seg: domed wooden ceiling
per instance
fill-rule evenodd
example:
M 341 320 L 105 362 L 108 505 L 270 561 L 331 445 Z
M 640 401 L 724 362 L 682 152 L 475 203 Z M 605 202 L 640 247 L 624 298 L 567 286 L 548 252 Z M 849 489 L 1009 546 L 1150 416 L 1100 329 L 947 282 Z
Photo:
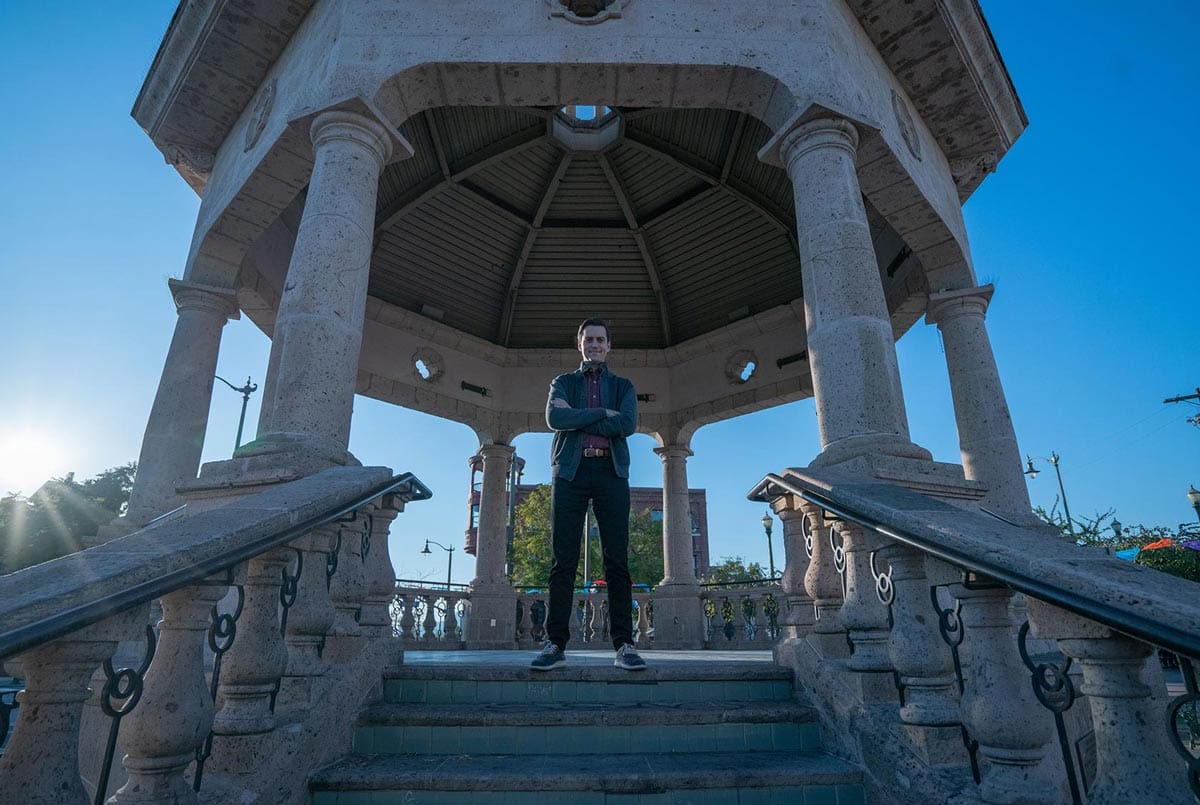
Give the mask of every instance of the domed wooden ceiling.
M 609 317 L 618 348 L 663 348 L 801 297 L 801 274 L 796 249 L 792 186 L 783 172 L 759 162 L 755 155 L 770 136 L 767 127 L 745 114 L 721 110 L 598 110 L 599 117 L 582 121 L 562 109 L 446 107 L 420 113 L 401 128 L 415 149 L 415 157 L 389 166 L 381 179 L 369 294 L 384 301 L 434 318 L 460 331 L 511 348 L 569 347 L 577 322 L 592 314 Z

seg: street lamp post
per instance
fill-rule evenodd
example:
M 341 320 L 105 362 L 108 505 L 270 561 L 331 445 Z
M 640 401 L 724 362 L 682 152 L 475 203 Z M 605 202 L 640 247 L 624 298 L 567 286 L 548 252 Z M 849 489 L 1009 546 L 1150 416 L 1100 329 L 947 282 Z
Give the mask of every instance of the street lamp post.
M 1197 490 L 1194 485 L 1190 485 L 1189 489 L 1186 493 L 1189 501 L 1196 513 L 1198 522 L 1200 520 L 1200 490 Z
M 246 414 L 247 406 L 251 394 L 258 389 L 257 385 L 251 383 L 251 378 L 248 376 L 246 383 L 243 387 L 237 387 L 223 378 L 214 375 L 215 379 L 219 380 L 227 385 L 233 390 L 242 394 L 243 399 L 235 443 L 235 450 L 239 448 L 242 440 L 244 422 Z
M 447 547 L 438 542 L 426 538 L 424 549 L 420 553 L 427 555 L 431 554 L 430 547 L 431 543 L 448 552 L 448 563 L 446 589 L 448 592 L 451 586 L 453 551 L 455 550 L 453 546 Z
M 1041 460 L 1049 462 L 1055 469 L 1069 532 L 1074 540 L 1076 536 L 1073 527 L 1073 523 L 1070 514 L 1060 469 L 1059 466 L 1060 456 L 1052 451 L 1049 458 L 1043 457 L 1035 457 Z M 1032 464 L 1033 457 L 1027 454 L 1027 470 L 1023 473 L 1035 479 L 1039 472 Z
M 761 521 L 765 532 L 768 548 L 770 575 L 770 581 L 773 582 L 775 578 L 775 568 L 773 559 L 772 532 L 773 519 L 768 511 L 763 516 Z

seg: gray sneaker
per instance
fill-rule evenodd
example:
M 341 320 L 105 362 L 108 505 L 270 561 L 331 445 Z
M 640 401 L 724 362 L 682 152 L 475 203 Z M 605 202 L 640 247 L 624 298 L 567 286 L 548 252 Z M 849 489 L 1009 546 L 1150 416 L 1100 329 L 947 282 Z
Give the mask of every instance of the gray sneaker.
M 532 661 L 530 665 L 531 670 L 538 671 L 546 671 L 565 666 L 566 663 L 564 650 L 558 647 L 555 643 L 547 641 L 542 649 L 539 653 Z
M 646 663 L 639 655 L 635 647 L 630 644 L 624 644 L 617 650 L 614 662 L 615 667 L 633 671 L 642 670 L 646 669 Z

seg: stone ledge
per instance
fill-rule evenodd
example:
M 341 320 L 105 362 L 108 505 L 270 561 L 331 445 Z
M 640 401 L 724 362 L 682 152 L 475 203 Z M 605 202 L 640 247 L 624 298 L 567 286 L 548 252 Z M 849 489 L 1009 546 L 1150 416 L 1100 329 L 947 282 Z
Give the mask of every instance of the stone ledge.
M 790 670 L 761 662 L 721 662 L 720 665 L 698 668 L 695 663 L 676 663 L 655 661 L 649 668 L 636 674 L 609 666 L 569 666 L 535 675 L 526 665 L 499 667 L 490 665 L 456 664 L 452 666 L 411 664 L 384 673 L 384 679 L 499 681 L 541 682 L 552 681 L 594 681 L 634 685 L 649 685 L 669 681 L 790 681 L 792 677 Z
M 585 769 L 566 770 L 547 763 L 538 764 L 537 773 L 531 773 L 528 755 L 454 756 L 415 756 L 401 766 L 393 756 L 354 756 L 336 763 L 310 776 L 310 790 L 375 791 L 399 789 L 457 791 L 494 790 L 521 791 L 604 791 L 610 793 L 654 793 L 677 788 L 738 788 L 777 786 L 859 784 L 863 778 L 860 770 L 844 760 L 824 755 L 803 755 L 776 751 L 749 753 L 674 753 L 645 755 L 632 762 L 629 755 L 589 755 Z
M 450 705 L 380 704 L 369 707 L 360 715 L 359 726 L 497 726 L 636 725 L 652 723 L 658 725 L 682 725 L 744 723 L 807 723 L 817 720 L 814 708 L 792 701 L 730 701 L 722 700 L 618 705 L 599 703 L 566 703 Z

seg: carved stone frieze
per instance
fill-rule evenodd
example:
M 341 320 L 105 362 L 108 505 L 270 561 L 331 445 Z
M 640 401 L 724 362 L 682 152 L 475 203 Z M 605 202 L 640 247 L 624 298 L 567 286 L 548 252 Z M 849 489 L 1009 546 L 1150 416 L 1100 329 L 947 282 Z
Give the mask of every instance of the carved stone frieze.
M 988 151 L 982 153 L 951 159 L 949 163 L 951 172 L 956 185 L 960 187 L 974 187 L 986 175 L 995 171 L 999 158 L 997 153 L 993 151 Z
M 624 9 L 628 7 L 632 0 L 546 0 L 550 8 L 550 16 L 555 17 L 561 17 L 571 22 L 579 24 L 597 24 L 613 18 L 620 18 Z
M 264 85 L 258 96 L 253 109 L 250 124 L 246 131 L 244 151 L 249 151 L 256 144 L 264 129 L 272 108 L 277 86 L 277 80 L 273 79 Z
M 177 168 L 191 184 L 198 184 L 202 186 L 206 183 L 212 171 L 215 160 L 215 155 L 212 151 L 196 146 L 176 144 L 169 144 L 164 147 L 162 152 L 166 163 Z
M 907 103 L 901 95 L 893 89 L 891 94 L 893 110 L 900 133 L 910 152 L 916 159 L 921 160 L 922 156 L 920 142 L 917 135 L 913 118 Z

